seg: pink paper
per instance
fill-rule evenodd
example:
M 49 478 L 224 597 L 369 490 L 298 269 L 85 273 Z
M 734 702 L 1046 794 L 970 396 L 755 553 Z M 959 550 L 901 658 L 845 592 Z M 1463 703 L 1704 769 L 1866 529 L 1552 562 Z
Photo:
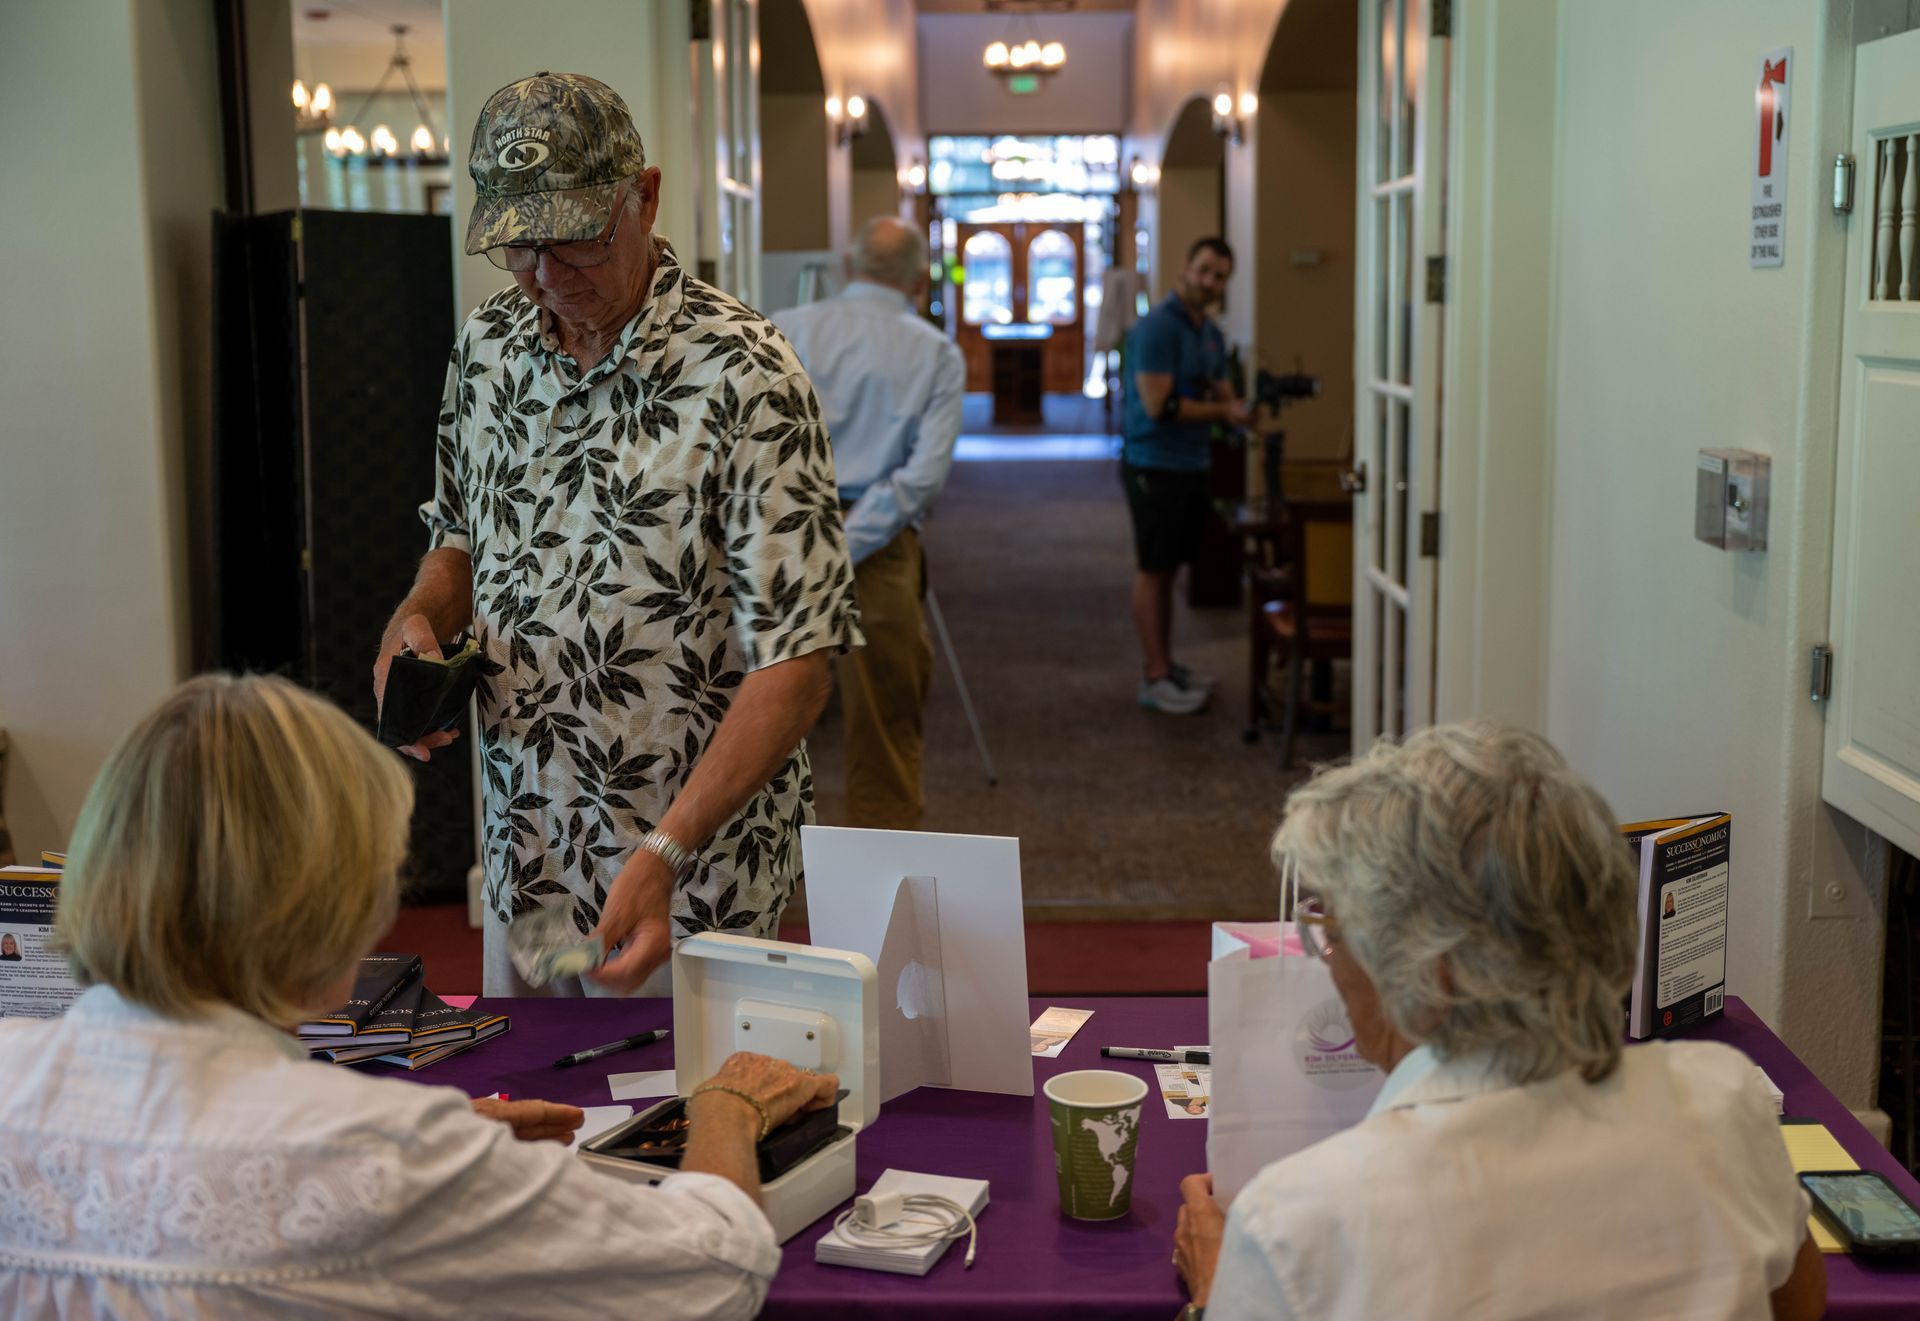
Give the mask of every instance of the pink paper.
M 441 996 L 442 1001 L 453 1008 L 465 1010 L 470 1008 L 478 997 L 474 995 L 466 995 L 462 996 Z
M 1276 922 L 1220 923 L 1218 928 L 1248 945 L 1249 957 L 1256 959 L 1278 956 L 1283 951 L 1289 955 L 1302 955 L 1305 951 L 1297 930 L 1292 924 Z

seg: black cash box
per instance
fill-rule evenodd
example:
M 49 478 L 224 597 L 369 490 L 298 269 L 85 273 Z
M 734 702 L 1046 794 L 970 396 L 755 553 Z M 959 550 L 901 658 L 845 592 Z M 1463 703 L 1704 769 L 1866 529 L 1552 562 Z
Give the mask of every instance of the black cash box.
M 678 1170 L 690 1124 L 686 1098 L 674 1097 L 644 1111 L 595 1144 L 594 1151 L 601 1156 Z M 768 1183 L 803 1161 L 815 1151 L 852 1131 L 839 1123 L 839 1105 L 850 1094 L 842 1089 L 827 1107 L 798 1115 L 769 1133 L 756 1144 L 760 1181 Z

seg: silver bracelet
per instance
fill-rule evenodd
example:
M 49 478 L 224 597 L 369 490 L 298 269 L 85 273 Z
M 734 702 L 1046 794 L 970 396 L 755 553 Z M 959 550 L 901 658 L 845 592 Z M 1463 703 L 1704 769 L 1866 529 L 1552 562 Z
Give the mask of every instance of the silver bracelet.
M 659 857 L 667 864 L 676 883 L 681 880 L 691 871 L 695 861 L 694 854 L 678 841 L 662 830 L 654 829 L 641 842 L 640 848 Z

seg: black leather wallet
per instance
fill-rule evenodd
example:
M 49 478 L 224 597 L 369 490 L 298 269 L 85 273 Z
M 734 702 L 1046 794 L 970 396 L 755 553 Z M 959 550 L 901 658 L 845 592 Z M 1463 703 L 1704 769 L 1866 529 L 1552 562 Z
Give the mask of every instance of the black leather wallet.
M 441 659 L 422 658 L 404 650 L 395 655 L 390 665 L 375 737 L 385 745 L 397 747 L 413 744 L 428 734 L 453 728 L 462 718 L 482 673 L 479 644 L 469 637 L 459 649 Z

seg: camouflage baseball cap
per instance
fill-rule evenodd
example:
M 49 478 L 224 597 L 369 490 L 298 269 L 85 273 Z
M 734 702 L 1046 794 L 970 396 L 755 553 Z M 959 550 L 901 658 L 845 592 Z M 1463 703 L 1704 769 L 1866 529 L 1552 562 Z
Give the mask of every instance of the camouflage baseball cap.
M 468 168 L 477 192 L 464 247 L 469 255 L 514 242 L 567 242 L 594 238 L 606 228 L 619 182 L 646 169 L 644 146 L 623 100 L 610 87 L 588 76 L 541 72 L 496 91 L 482 109 L 472 137 Z

